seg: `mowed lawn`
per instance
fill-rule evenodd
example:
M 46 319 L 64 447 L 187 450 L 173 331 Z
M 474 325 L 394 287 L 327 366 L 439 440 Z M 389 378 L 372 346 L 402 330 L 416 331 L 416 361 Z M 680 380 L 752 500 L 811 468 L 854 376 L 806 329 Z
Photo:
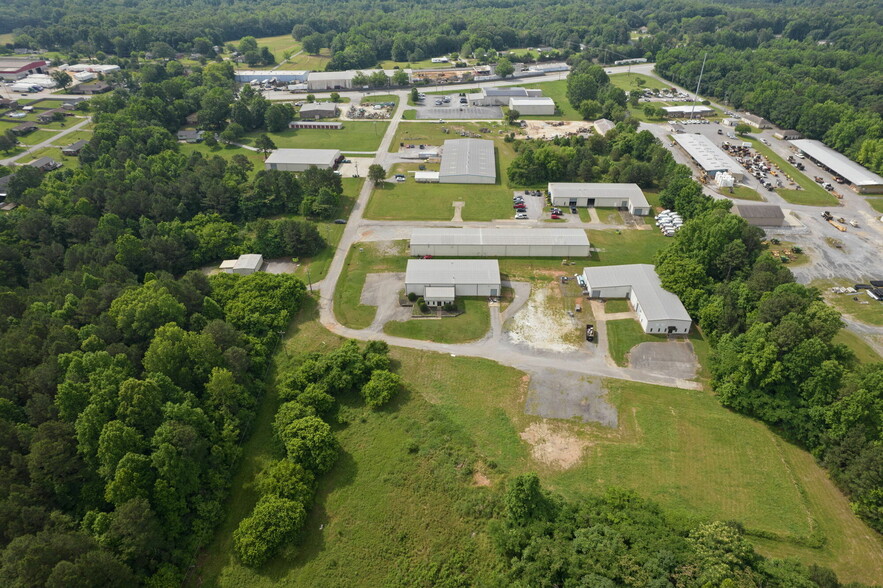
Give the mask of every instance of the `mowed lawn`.
M 441 343 L 462 343 L 477 340 L 484 336 L 490 328 L 490 311 L 487 299 L 483 298 L 459 298 L 457 301 L 463 311 L 460 316 L 437 319 L 413 319 L 405 321 L 389 321 L 384 326 L 384 332 L 389 335 L 414 339 L 435 341 Z
M 54 147 L 46 147 L 35 151 L 32 151 L 30 155 L 19 159 L 16 163 L 20 165 L 26 164 L 42 157 L 49 157 L 62 164 L 62 169 L 75 169 L 80 167 L 78 157 L 64 156 L 60 148 Z
M 259 131 L 249 133 L 239 142 L 252 146 L 256 137 L 262 134 L 267 134 L 273 141 L 278 148 L 325 149 L 338 149 L 345 153 L 363 151 L 376 151 L 390 122 L 384 121 L 358 122 L 345 121 L 342 129 L 338 130 L 314 129 L 289 129 L 276 133 L 266 133 Z
M 320 71 L 324 71 L 327 64 L 331 58 L 331 51 L 327 48 L 322 48 L 319 55 L 308 54 L 304 52 L 292 57 L 289 61 L 286 62 L 283 68 L 293 70 Z
M 765 201 L 765 198 L 756 190 L 747 186 L 734 186 L 731 193 L 729 189 L 723 191 L 725 196 L 736 199 L 756 201 Z
M 357 329 L 367 328 L 373 321 L 377 310 L 375 306 L 362 305 L 360 301 L 367 274 L 385 272 L 404 272 L 407 261 L 407 241 L 400 241 L 395 244 L 395 254 L 389 251 L 385 251 L 378 244 L 369 242 L 357 242 L 352 245 L 334 292 L 334 313 L 338 321 L 346 326 Z
M 522 87 L 529 88 L 542 89 L 544 97 L 552 98 L 556 104 L 559 114 L 547 117 L 530 117 L 531 119 L 536 118 L 542 118 L 548 120 L 569 120 L 578 121 L 583 120 L 582 116 L 576 109 L 572 107 L 566 96 L 566 80 L 559 80 L 546 82 L 529 84 L 526 84 Z
M 611 84 L 627 92 L 642 89 L 670 89 L 670 85 L 654 77 L 635 73 L 624 73 L 620 74 L 614 74 L 609 76 Z
M 827 303 L 831 305 L 844 315 L 848 315 L 858 321 L 873 325 L 883 326 L 883 301 L 877 301 L 873 299 L 863 290 L 856 294 L 834 294 L 829 289 L 834 286 L 846 287 L 853 286 L 856 282 L 844 279 L 836 279 L 834 280 L 815 280 L 810 284 L 820 290 Z M 876 276 L 868 276 L 872 279 Z
M 274 56 L 278 64 L 284 59 L 284 52 L 288 50 L 295 53 L 301 50 L 302 45 L 289 34 L 276 36 L 256 38 L 257 43 L 259 48 L 266 46 Z M 274 65 L 253 67 L 246 64 L 237 64 L 242 69 L 270 69 Z M 241 39 L 229 42 L 238 47 Z
M 606 321 L 608 339 L 607 344 L 611 357 L 617 365 L 624 367 L 628 365 L 628 352 L 637 345 L 644 342 L 665 342 L 668 338 L 664 335 L 651 335 L 644 332 L 639 322 L 629 318 Z
M 599 250 L 592 253 L 592 265 L 612 265 L 642 263 L 652 264 L 656 253 L 670 244 L 671 239 L 666 237 L 656 230 L 638 230 L 634 229 L 620 230 L 595 230 L 589 229 L 588 234 L 591 247 Z

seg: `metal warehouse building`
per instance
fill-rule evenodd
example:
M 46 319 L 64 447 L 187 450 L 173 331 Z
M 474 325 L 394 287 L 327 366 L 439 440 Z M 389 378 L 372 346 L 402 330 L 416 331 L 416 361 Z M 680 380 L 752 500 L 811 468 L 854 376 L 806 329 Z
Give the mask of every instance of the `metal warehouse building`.
M 590 253 L 590 245 L 586 232 L 580 229 L 535 228 L 426 228 L 412 230 L 410 245 L 412 255 L 419 256 L 428 255 L 450 257 L 588 257 Z
M 774 205 L 750 204 L 735 204 L 733 207 L 733 212 L 744 219 L 751 225 L 761 227 L 779 227 L 785 225 L 785 217 L 781 207 Z
M 321 169 L 332 169 L 340 158 L 341 154 L 339 150 L 329 149 L 276 149 L 265 161 L 265 169 L 272 170 L 299 172 L 305 171 L 314 166 Z
M 511 97 L 522 98 L 533 98 L 542 97 L 542 90 L 538 89 L 528 89 L 521 87 L 489 87 L 482 88 L 480 92 L 467 94 L 467 98 L 470 106 L 507 106 Z
M 405 278 L 406 294 L 414 293 L 425 298 L 428 288 L 449 288 L 455 296 L 499 296 L 501 291 L 501 283 L 498 260 L 461 260 L 413 259 L 408 261 Z M 448 291 L 439 291 L 430 292 L 440 297 Z
M 883 177 L 874 173 L 840 153 L 828 147 L 819 141 L 815 140 L 800 139 L 789 142 L 812 160 L 829 169 L 838 175 L 846 179 L 858 193 L 883 193 Z
M 671 138 L 680 145 L 699 167 L 712 178 L 719 172 L 728 172 L 739 181 L 744 175 L 743 168 L 733 159 L 717 146 L 706 136 L 697 134 L 676 134 Z
M 713 109 L 700 104 L 693 104 L 691 105 L 683 105 L 662 107 L 665 112 L 670 116 L 675 117 L 684 117 L 701 116 L 713 113 Z
M 445 140 L 443 147 L 439 175 L 439 183 L 495 184 L 496 178 L 494 143 L 490 140 L 469 138 Z
M 592 298 L 628 298 L 638 317 L 640 323 L 645 333 L 685 334 L 689 332 L 692 321 L 684 306 L 676 295 L 663 288 L 653 266 L 648 264 L 634 264 L 628 265 L 608 266 L 585 268 L 583 274 L 589 294 Z
M 266 82 L 272 80 L 282 83 L 306 82 L 309 72 L 304 70 L 239 70 L 234 73 L 234 80 L 239 83 L 249 83 L 253 81 L 260 82 Z
M 553 99 L 546 97 L 510 97 L 508 103 L 509 108 L 517 111 L 522 115 L 555 115 L 555 103 Z
M 552 204 L 557 206 L 600 207 L 611 207 L 625 209 L 637 216 L 645 216 L 650 214 L 650 206 L 638 184 L 614 183 L 548 183 L 548 190 L 552 200 Z

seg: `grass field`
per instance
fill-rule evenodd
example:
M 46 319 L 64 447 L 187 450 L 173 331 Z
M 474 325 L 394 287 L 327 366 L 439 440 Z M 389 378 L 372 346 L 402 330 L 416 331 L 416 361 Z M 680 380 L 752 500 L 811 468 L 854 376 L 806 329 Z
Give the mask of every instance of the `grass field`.
M 80 140 L 90 140 L 94 134 L 90 131 L 86 131 L 78 130 L 63 136 L 56 140 L 56 145 L 64 147 L 74 143 Z
M 387 121 L 358 122 L 346 121 L 342 130 L 308 129 L 290 129 L 275 133 L 267 133 L 278 148 L 339 149 L 343 152 L 364 151 L 375 151 L 379 146 L 389 124 Z M 264 133 L 257 131 L 248 134 L 240 140 L 241 143 L 251 145 L 256 137 Z
M 815 280 L 810 284 L 819 289 L 827 302 L 844 315 L 848 315 L 854 319 L 872 325 L 883 326 L 883 302 L 874 300 L 863 291 L 856 294 L 837 294 L 830 292 L 830 288 L 834 286 L 848 287 L 854 285 L 855 282 L 844 279 L 834 280 Z M 854 296 L 857 300 L 853 300 Z
M 749 136 L 744 136 L 740 138 L 753 144 L 752 148 L 762 154 L 775 164 L 790 178 L 800 186 L 802 190 L 779 188 L 775 190 L 782 198 L 791 203 L 821 206 L 835 206 L 839 204 L 838 199 L 833 196 L 810 178 L 798 170 L 768 147 L 759 141 Z
M 461 138 L 457 134 L 461 131 L 476 133 L 482 128 L 488 128 L 492 132 L 488 134 L 484 134 L 483 138 L 494 139 L 499 135 L 498 130 L 505 130 L 509 127 L 498 122 L 476 123 L 467 122 L 449 121 L 443 124 L 435 122 L 421 122 L 404 123 L 399 125 L 389 148 L 389 153 L 395 153 L 399 151 L 401 143 L 416 144 L 442 145 L 445 140 Z M 450 132 L 445 133 L 444 128 Z
M 559 115 L 541 118 L 548 120 L 570 120 L 579 121 L 584 119 L 576 109 L 571 106 L 566 96 L 566 80 L 559 80 L 557 81 L 529 84 L 526 84 L 522 87 L 529 88 L 535 88 L 543 90 L 543 95 L 554 100 L 560 113 Z
M 611 84 L 627 92 L 639 89 L 669 89 L 671 86 L 653 77 L 640 74 L 628 73 L 610 75 L 609 78 Z M 642 83 L 635 83 L 637 81 Z
M 393 94 L 380 94 L 378 95 L 370 95 L 364 96 L 361 100 L 361 104 L 371 104 L 385 102 L 392 102 L 398 105 L 399 97 Z
M 26 164 L 41 157 L 49 157 L 62 164 L 62 169 L 75 169 L 81 167 L 77 157 L 69 157 L 63 155 L 60 148 L 54 147 L 46 147 L 32 152 L 28 155 L 15 162 L 19 165 Z
M 404 272 L 407 261 L 406 251 L 407 241 L 399 241 L 396 246 L 396 255 L 387 254 L 374 243 L 366 242 L 355 243 L 349 252 L 334 294 L 334 312 L 337 320 L 346 326 L 359 329 L 368 327 L 374 319 L 377 307 L 361 305 L 360 299 L 367 274 L 382 272 Z
M 25 135 L 18 137 L 19 142 L 25 145 L 35 145 L 52 138 L 58 134 L 56 132 L 45 130 L 38 130 Z
M 331 58 L 331 51 L 327 48 L 322 48 L 319 55 L 312 55 L 304 53 L 292 57 L 283 67 L 285 69 L 296 70 L 319 71 L 324 71 L 327 64 Z
M 284 52 L 288 50 L 295 53 L 301 50 L 301 44 L 297 41 L 289 34 L 269 37 L 256 38 L 257 43 L 259 48 L 266 46 L 274 56 L 278 64 L 284 59 Z M 261 67 L 254 67 L 243 64 L 238 64 L 244 69 L 268 69 L 273 67 L 273 65 Z M 238 47 L 242 39 L 238 39 L 234 41 L 229 42 Z
M 731 194 L 729 189 L 722 189 L 723 194 L 732 198 L 744 200 L 759 201 L 765 201 L 764 197 L 754 189 L 747 186 L 734 186 Z
M 852 350 L 859 362 L 864 363 L 870 363 L 883 361 L 883 359 L 871 345 L 860 336 L 852 332 L 842 328 L 833 338 L 833 342 L 844 344 Z
M 479 339 L 487 333 L 490 327 L 490 317 L 488 303 L 486 298 L 459 298 L 457 301 L 464 313 L 458 316 L 439 319 L 414 319 L 406 321 L 389 321 L 384 326 L 384 332 L 390 335 L 414 339 L 435 341 L 441 343 L 462 343 Z
M 636 263 L 652 263 L 656 252 L 665 247 L 670 243 L 669 239 L 656 230 L 590 230 L 588 232 L 589 241 L 593 248 L 598 248 L 600 252 L 593 252 L 591 265 L 612 265 Z
M 617 365 L 624 367 L 628 365 L 628 352 L 637 345 L 644 342 L 663 342 L 668 339 L 663 335 L 652 335 L 644 333 L 638 321 L 631 319 L 619 319 L 607 322 L 608 351 Z
M 627 299 L 607 299 L 604 304 L 604 308 L 605 312 L 609 314 L 614 313 L 627 312 L 631 310 L 630 304 Z
M 883 198 L 867 198 L 867 202 L 869 203 L 872 208 L 878 212 L 883 213 Z

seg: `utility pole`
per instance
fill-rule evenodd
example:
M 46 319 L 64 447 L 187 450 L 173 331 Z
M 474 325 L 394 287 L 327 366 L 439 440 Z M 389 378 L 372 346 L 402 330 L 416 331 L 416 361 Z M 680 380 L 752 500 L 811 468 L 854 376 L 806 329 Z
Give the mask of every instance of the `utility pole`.
M 694 101 L 691 108 L 691 112 L 690 119 L 693 119 L 695 110 L 695 104 L 698 100 L 698 94 L 701 83 L 702 76 L 704 72 L 704 67 L 706 62 L 707 56 L 707 51 L 704 56 L 700 72 L 694 97 Z

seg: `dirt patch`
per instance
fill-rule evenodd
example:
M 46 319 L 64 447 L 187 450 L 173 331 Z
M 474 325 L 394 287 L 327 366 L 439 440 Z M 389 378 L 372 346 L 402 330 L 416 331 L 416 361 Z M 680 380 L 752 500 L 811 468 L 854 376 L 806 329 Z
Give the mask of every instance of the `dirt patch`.
M 488 487 L 492 485 L 492 484 L 489 478 L 481 472 L 477 470 L 473 472 L 473 483 L 477 486 L 484 487 Z
M 563 308 L 561 293 L 555 283 L 541 287 L 534 288 L 526 305 L 516 313 L 506 326 L 508 338 L 513 343 L 526 345 L 538 349 L 564 353 L 577 351 L 581 348 L 576 343 L 579 339 L 574 334 L 579 325 Z
M 530 424 L 519 436 L 531 446 L 531 454 L 536 461 L 558 469 L 568 469 L 576 465 L 581 461 L 584 449 L 590 445 L 590 443 L 566 431 L 563 425 L 554 425 L 543 422 Z
M 395 241 L 375 241 L 370 244 L 378 254 L 384 256 L 397 256 L 401 255 L 400 244 Z
M 549 139 L 574 135 L 579 134 L 587 135 L 591 133 L 590 124 L 583 121 L 552 121 L 548 122 L 544 121 L 529 120 L 524 122 L 526 123 L 526 127 L 522 129 L 522 133 L 531 138 Z

